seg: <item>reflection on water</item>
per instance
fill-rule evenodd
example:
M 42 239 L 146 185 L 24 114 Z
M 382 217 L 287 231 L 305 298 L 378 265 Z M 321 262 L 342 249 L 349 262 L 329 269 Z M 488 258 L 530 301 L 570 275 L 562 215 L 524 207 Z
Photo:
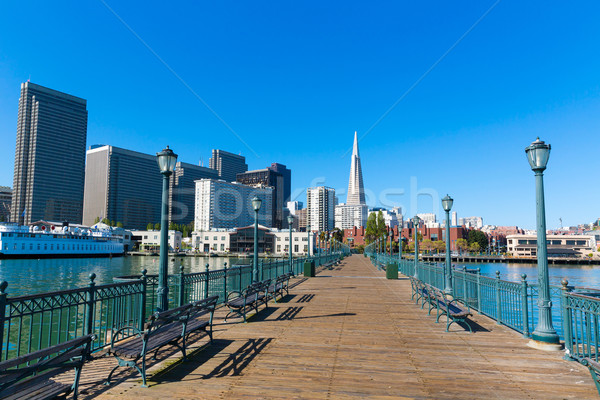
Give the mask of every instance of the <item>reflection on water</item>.
M 562 265 L 549 265 L 549 277 L 551 285 L 560 285 L 562 279 L 567 279 L 570 285 L 600 289 L 600 266 L 594 265 L 560 264 Z M 481 268 L 481 274 L 487 276 L 496 278 L 496 271 L 500 271 L 500 278 L 504 280 L 515 281 L 521 281 L 521 274 L 526 274 L 528 282 L 537 283 L 537 265 L 533 264 L 509 263 L 511 264 L 499 263 L 462 263 L 457 265 L 458 267 L 465 266 L 470 269 L 473 268 Z
M 129 256 L 127 257 L 103 258 L 38 259 L 14 260 L 0 260 L 0 281 L 6 280 L 9 284 L 7 291 L 10 297 L 29 294 L 61 290 L 85 286 L 89 283 L 89 276 L 93 271 L 97 276 L 95 283 L 100 284 L 112 283 L 113 276 L 132 275 L 140 274 L 145 267 L 149 274 L 157 274 L 159 266 L 159 256 Z M 204 271 L 207 263 L 209 264 L 209 269 L 221 269 L 227 261 L 228 266 L 240 264 L 251 264 L 250 258 L 243 259 L 219 257 L 179 257 L 174 259 L 169 257 L 169 274 L 179 273 L 179 267 L 183 264 L 185 273 Z

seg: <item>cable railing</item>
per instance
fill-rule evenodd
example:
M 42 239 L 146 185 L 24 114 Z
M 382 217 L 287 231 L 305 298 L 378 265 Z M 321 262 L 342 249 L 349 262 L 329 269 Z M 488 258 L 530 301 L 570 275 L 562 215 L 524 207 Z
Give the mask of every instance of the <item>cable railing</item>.
M 113 284 L 95 285 L 96 274 L 91 274 L 87 287 L 10 298 L 7 293 L 8 282 L 0 282 L 0 361 L 10 359 L 92 333 L 98 338 L 92 343 L 92 351 L 99 350 L 111 342 L 112 333 L 125 326 L 135 326 L 143 330 L 145 321 L 156 310 L 157 302 L 158 275 L 149 275 L 145 269 L 139 275 L 115 277 Z M 211 271 L 207 263 L 205 271 L 185 274 L 182 266 L 179 273 L 168 275 L 169 307 L 175 307 L 217 295 L 219 304 L 225 302 L 229 292 L 241 291 L 251 283 L 253 265 L 237 265 Z M 288 259 L 260 260 L 257 267 L 259 280 L 274 279 L 289 272 L 298 275 L 303 271 L 304 263 L 314 261 L 317 267 L 332 263 L 347 255 L 346 250 L 308 257 L 292 259 L 291 265 Z

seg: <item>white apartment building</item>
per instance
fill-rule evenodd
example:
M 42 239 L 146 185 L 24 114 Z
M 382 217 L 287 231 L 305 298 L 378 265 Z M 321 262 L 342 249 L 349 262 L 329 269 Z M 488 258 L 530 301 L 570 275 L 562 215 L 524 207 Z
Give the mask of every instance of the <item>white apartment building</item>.
M 458 220 L 457 213 L 458 212 L 455 211 L 451 212 L 451 226 L 457 226 L 458 224 Z
M 350 229 L 354 227 L 359 227 L 366 226 L 366 224 L 368 213 L 368 205 L 352 205 L 340 204 L 335 206 L 335 228 L 342 229 Z
M 229 229 L 247 226 L 254 223 L 254 212 L 251 201 L 255 195 L 263 201 L 258 214 L 259 224 L 268 227 L 272 227 L 272 197 L 273 189 L 269 187 L 261 188 L 253 187 L 234 182 L 230 183 L 222 180 L 208 179 L 196 180 L 195 203 L 195 231 L 205 231 L 215 228 L 224 228 Z
M 368 215 L 375 213 L 376 217 L 378 214 L 380 210 L 384 219 L 385 225 L 391 228 L 393 228 L 402 224 L 403 218 L 401 212 L 401 207 L 396 207 L 391 210 L 376 208 L 368 212 Z M 367 227 L 366 226 L 366 220 L 363 226 Z
M 591 253 L 595 249 L 592 247 L 593 239 L 590 235 L 547 235 L 547 249 L 549 257 L 575 257 Z M 521 257 L 537 257 L 537 235 L 531 234 L 520 234 L 518 235 L 510 235 L 506 236 L 507 242 L 507 251 L 514 256 Z
M 236 253 L 253 253 L 253 247 L 252 239 L 241 247 L 235 248 L 234 243 L 241 243 L 240 237 L 248 233 L 250 237 L 253 232 L 253 226 L 250 226 L 237 229 L 214 229 L 203 231 L 195 231 L 192 235 L 192 246 L 195 251 L 206 253 L 210 253 L 223 254 L 231 252 Z M 289 230 L 284 230 L 270 229 L 259 225 L 259 253 L 263 254 L 266 253 L 277 256 L 285 256 L 289 254 Z M 315 241 L 315 233 L 311 233 L 292 231 L 292 256 L 306 256 L 310 248 L 310 255 L 314 254 L 313 248 Z
M 137 243 L 141 251 L 146 250 L 159 250 L 160 244 L 161 233 L 159 230 L 143 231 L 137 231 L 133 230 L 131 233 L 132 242 Z M 182 237 L 182 233 L 178 231 L 170 230 L 168 232 L 168 242 L 170 251 L 181 249 Z
M 481 217 L 466 217 L 464 218 L 460 218 L 458 221 L 460 226 L 465 226 L 466 228 L 470 228 L 481 229 L 483 226 L 483 218 Z
M 416 214 L 421 220 L 424 225 L 428 228 L 438 228 L 441 226 L 440 225 L 437 221 L 436 215 L 433 213 L 424 213 L 420 214 Z
M 314 231 L 328 231 L 334 229 L 335 225 L 335 190 L 332 188 L 321 186 L 322 187 L 307 188 L 307 225 L 310 225 L 310 229 Z

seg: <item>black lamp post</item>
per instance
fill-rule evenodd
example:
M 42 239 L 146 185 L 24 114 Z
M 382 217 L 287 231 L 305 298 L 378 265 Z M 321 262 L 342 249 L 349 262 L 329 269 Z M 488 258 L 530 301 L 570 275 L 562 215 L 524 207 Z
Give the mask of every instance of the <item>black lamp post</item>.
M 169 309 L 168 293 L 168 229 L 169 179 L 175 168 L 177 156 L 168 146 L 157 154 L 157 160 L 160 172 L 163 176 L 161 219 L 160 259 L 159 260 L 159 272 L 157 294 L 157 305 L 158 311 L 164 311 Z

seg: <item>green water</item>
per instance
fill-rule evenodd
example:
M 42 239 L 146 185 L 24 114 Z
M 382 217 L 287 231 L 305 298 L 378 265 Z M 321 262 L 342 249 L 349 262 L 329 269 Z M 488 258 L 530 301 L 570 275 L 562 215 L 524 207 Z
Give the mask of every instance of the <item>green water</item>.
M 148 270 L 148 274 L 158 274 L 159 256 L 128 256 L 126 257 L 102 258 L 39 259 L 13 260 L 0 260 L 0 281 L 8 281 L 7 293 L 10 297 L 45 292 L 61 290 L 85 286 L 89 283 L 89 275 L 94 272 L 97 276 L 95 283 L 100 284 L 112 283 L 115 276 L 132 275 L 140 274 L 144 268 Z M 185 273 L 196 272 L 203 272 L 208 262 L 210 270 L 221 269 L 227 261 L 228 266 L 239 264 L 251 264 L 251 258 L 242 259 L 219 257 L 177 257 L 173 261 L 173 257 L 169 257 L 169 274 L 179 273 L 180 265 L 183 265 Z

